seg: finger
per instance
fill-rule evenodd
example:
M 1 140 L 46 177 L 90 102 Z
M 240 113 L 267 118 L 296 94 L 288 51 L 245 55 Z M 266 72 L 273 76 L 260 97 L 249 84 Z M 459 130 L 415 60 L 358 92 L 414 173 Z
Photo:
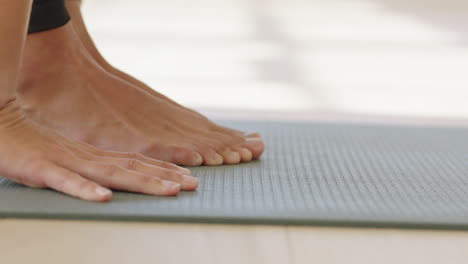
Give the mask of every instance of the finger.
M 167 180 L 181 184 L 181 190 L 190 191 L 195 190 L 198 186 L 198 179 L 194 177 L 187 175 L 182 174 L 176 171 L 155 166 L 144 163 L 138 160 L 132 159 L 110 158 L 102 158 L 101 160 L 110 164 L 113 164 L 123 168 L 136 171 L 149 176 L 153 176 L 158 177 L 164 180 Z
M 64 166 L 77 172 L 84 177 L 109 188 L 119 190 L 152 195 L 156 195 L 173 196 L 178 194 L 181 188 L 180 184 L 175 182 L 164 180 L 158 177 L 151 176 L 135 171 L 128 170 L 115 165 L 101 162 L 91 162 L 76 158 L 73 161 L 67 160 Z
M 112 193 L 109 189 L 105 188 L 94 182 L 84 178 L 78 174 L 62 167 L 56 165 L 50 162 L 40 162 L 35 167 L 35 174 L 42 179 L 44 184 L 48 187 L 71 196 L 90 201 L 103 202 L 108 201 L 112 198 Z
M 179 183 L 181 186 L 181 190 L 190 191 L 195 190 L 198 186 L 198 179 L 189 175 L 185 175 L 177 171 L 156 166 L 145 163 L 139 160 L 134 159 L 120 158 L 113 158 L 98 156 L 90 154 L 86 155 L 80 154 L 79 158 L 85 159 L 85 160 L 98 162 L 118 166 L 125 169 L 136 171 L 149 176 L 159 177 L 159 178 Z
M 129 170 L 133 170 L 145 174 L 149 176 L 155 176 L 165 180 L 168 180 L 179 183 L 181 185 L 181 189 L 187 191 L 191 191 L 195 190 L 198 186 L 198 179 L 189 175 L 185 175 L 176 170 L 169 169 L 145 163 L 137 159 L 125 158 L 119 158 L 100 156 L 86 152 L 76 148 L 76 146 L 69 146 L 73 151 L 74 155 L 79 158 L 85 160 L 99 162 L 118 166 Z
M 263 154 L 265 146 L 263 140 L 262 142 L 261 138 L 248 138 L 244 144 L 242 144 L 242 146 L 248 149 L 252 154 L 252 159 L 256 160 L 257 159 Z
M 101 150 L 94 147 L 85 143 L 77 142 L 79 147 L 83 150 L 98 156 L 104 156 L 109 157 L 122 158 L 135 159 L 145 163 L 161 167 L 172 170 L 178 171 L 185 175 L 189 175 L 191 171 L 187 169 L 168 162 L 154 159 L 135 153 L 120 152 L 108 151 Z M 71 144 L 70 147 L 74 147 Z

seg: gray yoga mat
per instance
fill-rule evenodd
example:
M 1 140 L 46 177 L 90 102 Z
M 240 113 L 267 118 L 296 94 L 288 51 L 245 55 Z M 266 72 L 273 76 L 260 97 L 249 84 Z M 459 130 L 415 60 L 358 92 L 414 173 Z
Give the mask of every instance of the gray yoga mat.
M 427 228 L 468 229 L 468 129 L 458 128 L 412 127 L 342 124 L 302 123 L 228 122 L 231 127 L 262 132 L 266 141 L 267 151 L 260 161 L 240 165 L 192 168 L 192 173 L 200 178 L 200 188 L 195 192 L 185 192 L 174 198 L 156 197 L 126 193 L 116 193 L 113 200 L 106 204 L 92 203 L 78 200 L 50 190 L 41 190 L 23 187 L 0 177 L 0 217 L 35 218 L 85 219 L 188 222 L 323 225 Z

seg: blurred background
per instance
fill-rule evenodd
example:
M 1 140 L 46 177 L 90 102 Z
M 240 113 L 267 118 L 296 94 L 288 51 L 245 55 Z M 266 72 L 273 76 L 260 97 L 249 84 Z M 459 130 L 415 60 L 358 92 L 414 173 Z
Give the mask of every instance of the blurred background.
M 285 113 L 302 115 L 315 113 L 343 115 L 468 119 L 468 0 L 227 0 L 89 0 L 84 2 L 84 15 L 91 33 L 105 57 L 117 67 L 132 74 L 157 90 L 180 102 L 203 112 L 251 115 L 270 113 Z

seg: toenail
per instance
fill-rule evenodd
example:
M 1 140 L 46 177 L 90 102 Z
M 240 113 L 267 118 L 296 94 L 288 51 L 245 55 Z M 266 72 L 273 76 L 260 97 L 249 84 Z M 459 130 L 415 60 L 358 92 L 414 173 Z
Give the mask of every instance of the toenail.
M 203 161 L 202 157 L 197 153 L 195 153 L 193 160 L 193 164 L 196 164 L 197 165 L 202 163 Z
M 244 136 L 249 138 L 256 137 L 261 137 L 259 133 L 257 132 L 246 132 L 245 131 Z
M 216 153 L 215 153 L 214 157 L 216 165 L 217 164 L 222 164 L 223 162 L 223 157 L 220 155 Z
M 252 152 L 246 148 L 242 148 L 241 151 L 244 157 L 245 156 L 250 156 L 248 157 L 252 156 Z

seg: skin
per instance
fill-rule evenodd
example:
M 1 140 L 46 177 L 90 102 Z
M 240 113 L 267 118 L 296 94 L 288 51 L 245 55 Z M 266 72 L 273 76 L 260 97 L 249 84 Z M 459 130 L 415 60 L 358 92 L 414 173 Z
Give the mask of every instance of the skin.
M 97 63 L 107 72 L 118 78 L 122 82 L 126 82 L 134 88 L 139 89 L 154 97 L 165 101 L 180 109 L 186 119 L 190 119 L 190 122 L 201 128 L 205 127 L 209 127 L 219 133 L 229 137 L 241 137 L 246 141 L 251 142 L 247 144 L 247 150 L 251 152 L 250 155 L 246 150 L 239 152 L 242 159 L 242 161 L 249 161 L 252 159 L 258 159 L 262 154 L 264 150 L 264 144 L 259 134 L 255 132 L 253 133 L 247 133 L 240 131 L 217 125 L 202 115 L 195 111 L 181 105 L 162 94 L 156 91 L 141 81 L 126 73 L 121 71 L 106 61 L 97 48 L 86 27 L 81 11 L 82 0 L 67 0 L 66 2 L 67 8 L 71 16 L 73 29 L 75 31 L 83 46 L 92 57 L 95 62 Z
M 75 31 L 83 46 L 92 57 L 94 61 L 100 65 L 107 72 L 117 77 L 121 80 L 133 85 L 135 88 L 140 89 L 155 97 L 162 99 L 178 107 L 186 110 L 186 115 L 191 117 L 200 123 L 212 123 L 207 118 L 193 110 L 183 106 L 174 101 L 162 94 L 157 92 L 146 84 L 130 75 L 117 69 L 106 60 L 101 54 L 94 43 L 86 27 L 81 11 L 82 0 L 66 0 L 65 2 L 72 21 L 73 30 Z M 217 125 L 216 129 L 221 133 L 246 137 L 247 138 L 253 138 L 261 140 L 259 133 L 246 133 Z M 253 151 L 253 158 L 256 159 L 263 153 L 258 151 Z
M 155 195 L 175 195 L 181 190 L 194 190 L 198 185 L 197 179 L 188 175 L 188 170 L 166 162 L 151 159 L 137 154 L 102 151 L 86 144 L 73 141 L 56 132 L 42 126 L 28 118 L 22 106 L 17 99 L 16 89 L 18 81 L 20 64 L 26 35 L 26 30 L 31 4 L 30 0 L 0 0 L 0 72 L 0 175 L 16 182 L 37 188 L 51 188 L 69 195 L 85 200 L 102 202 L 111 200 L 112 194 L 112 189 Z
M 87 39 L 78 33 L 72 17 L 71 23 L 59 28 L 29 35 L 26 44 L 19 89 L 19 97 L 29 117 L 74 139 L 82 141 L 103 149 L 117 151 L 130 151 L 154 158 L 186 166 L 233 164 L 259 159 L 264 149 L 263 141 L 257 133 L 247 134 L 219 126 L 197 113 L 181 106 L 165 97 L 149 92 L 150 88 L 141 88 L 111 72 L 93 55 L 96 50 L 91 53 L 81 39 Z M 73 18 L 75 11 L 75 7 L 71 12 Z

